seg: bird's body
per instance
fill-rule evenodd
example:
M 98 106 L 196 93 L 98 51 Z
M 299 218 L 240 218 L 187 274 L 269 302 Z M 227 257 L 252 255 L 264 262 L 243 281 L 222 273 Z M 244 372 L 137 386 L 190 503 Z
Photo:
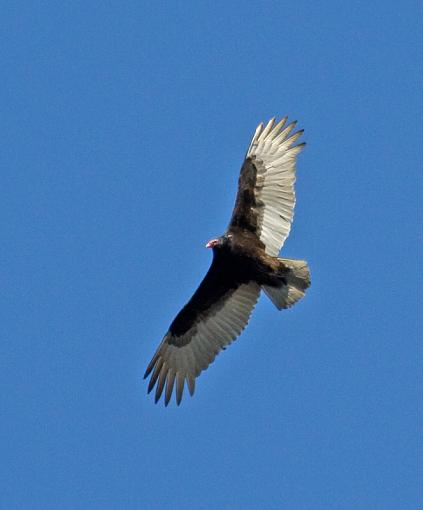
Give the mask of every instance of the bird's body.
M 169 329 L 172 333 L 177 334 L 184 331 L 191 326 L 197 315 L 207 310 L 211 303 L 208 296 L 215 300 L 225 295 L 230 289 L 234 289 L 241 284 L 254 281 L 261 285 L 272 285 L 277 286 L 283 277 L 285 266 L 276 258 L 266 255 L 262 246 L 254 240 L 247 231 L 244 235 L 240 233 L 220 238 L 221 243 L 213 248 L 213 261 L 208 273 L 191 299 L 176 316 Z
M 281 131 L 287 119 L 283 119 L 275 128 L 273 118 L 265 128 L 262 124 L 257 128 L 241 170 L 235 207 L 226 234 L 208 242 L 207 247 L 213 248 L 213 260 L 208 272 L 192 297 L 175 318 L 147 369 L 145 377 L 152 373 L 149 385 L 150 392 L 156 384 L 156 403 L 165 388 L 165 405 L 169 402 L 176 381 L 176 400 L 180 404 L 185 381 L 191 394 L 194 393 L 195 379 L 225 346 L 234 340 L 244 329 L 262 289 L 279 309 L 290 307 L 301 298 L 311 281 L 306 261 L 283 259 L 277 257 L 280 248 L 289 233 L 295 200 L 294 188 L 295 174 L 295 157 L 304 145 L 292 146 L 302 131 L 288 137 L 295 124 L 291 124 Z

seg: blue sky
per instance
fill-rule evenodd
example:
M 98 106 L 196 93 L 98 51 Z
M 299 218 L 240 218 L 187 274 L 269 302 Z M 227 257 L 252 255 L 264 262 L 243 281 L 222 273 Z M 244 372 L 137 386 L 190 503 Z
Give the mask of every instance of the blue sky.
M 423 5 L 419 2 L 214 2 L 128 2 L 11 2 L 2 7 L 1 82 L 1 333 L 1 508 L 14 509 L 165 509 L 421 509 L 422 481 L 422 227 Z M 309 260 L 313 281 L 305 299 L 289 311 L 278 312 L 263 295 L 245 332 L 198 380 L 195 398 L 185 398 L 181 407 L 154 405 L 141 375 L 175 314 L 191 295 L 209 266 L 211 255 L 203 246 L 208 239 L 224 232 L 232 210 L 241 160 L 258 121 L 287 114 L 305 129 L 306 150 L 299 157 L 295 222 L 282 254 Z

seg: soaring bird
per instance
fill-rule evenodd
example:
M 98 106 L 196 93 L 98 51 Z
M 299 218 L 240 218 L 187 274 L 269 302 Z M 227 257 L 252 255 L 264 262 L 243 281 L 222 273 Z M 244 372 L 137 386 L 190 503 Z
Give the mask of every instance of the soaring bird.
M 212 363 L 217 354 L 239 336 L 247 324 L 262 289 L 279 310 L 290 307 L 303 297 L 310 284 L 310 272 L 306 261 L 278 258 L 279 252 L 289 234 L 294 213 L 295 197 L 294 185 L 296 157 L 304 147 L 304 143 L 294 145 L 304 130 L 295 131 L 296 122 L 288 123 L 286 117 L 275 125 L 275 119 L 271 119 L 264 128 L 263 122 L 257 127 L 246 154 L 240 173 L 234 210 L 225 234 L 208 242 L 205 247 L 212 248 L 213 258 L 210 268 L 195 293 L 174 319 L 147 368 L 144 378 L 151 376 L 148 387 L 149 394 L 156 385 L 155 402 L 159 400 L 165 387 L 164 402 L 168 405 L 175 386 L 177 405 L 181 403 L 185 382 L 191 395 L 194 394 L 196 377 Z

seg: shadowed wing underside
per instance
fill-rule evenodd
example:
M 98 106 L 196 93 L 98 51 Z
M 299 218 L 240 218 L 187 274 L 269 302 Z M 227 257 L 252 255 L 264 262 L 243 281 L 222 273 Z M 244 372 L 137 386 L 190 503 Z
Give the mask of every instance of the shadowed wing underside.
M 296 125 L 295 121 L 283 128 L 288 118 L 284 118 L 276 126 L 273 118 L 265 127 L 261 123 L 257 128 L 252 140 L 240 173 L 237 196 L 234 211 L 227 231 L 241 228 L 253 232 L 264 243 L 266 253 L 276 257 L 289 234 L 294 214 L 295 198 L 294 186 L 296 157 L 305 144 L 293 145 L 302 134 L 301 130 L 289 136 Z
M 255 282 L 238 283 L 231 278 L 224 269 L 219 267 L 219 263 L 214 259 L 208 273 L 191 299 L 174 320 L 147 368 L 144 378 L 152 374 L 149 382 L 148 393 L 156 386 L 155 401 L 157 402 L 165 388 L 165 406 L 169 403 L 175 384 L 176 386 L 176 399 L 178 406 L 181 401 L 185 382 L 192 396 L 195 388 L 195 378 L 215 359 L 216 355 L 240 334 L 247 324 L 260 292 L 260 288 Z

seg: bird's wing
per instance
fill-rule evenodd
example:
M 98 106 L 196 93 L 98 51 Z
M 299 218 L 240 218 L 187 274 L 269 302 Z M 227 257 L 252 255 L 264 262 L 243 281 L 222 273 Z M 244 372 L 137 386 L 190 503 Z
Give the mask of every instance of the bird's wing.
M 177 405 L 181 402 L 185 381 L 192 396 L 195 386 L 195 378 L 215 359 L 216 355 L 237 337 L 247 324 L 260 292 L 260 288 L 255 282 L 237 283 L 225 274 L 214 258 L 212 264 L 204 279 L 191 299 L 174 320 L 147 368 L 144 378 L 148 377 L 152 373 L 149 383 L 148 393 L 156 386 L 155 401 L 159 400 L 165 386 L 165 406 L 169 403 L 176 381 L 176 395 Z
M 289 234 L 294 213 L 295 199 L 294 185 L 296 157 L 305 144 L 293 145 L 302 134 L 303 129 L 290 135 L 296 125 L 295 121 L 284 127 L 287 119 L 285 118 L 275 125 L 275 119 L 270 120 L 265 128 L 261 123 L 257 128 L 248 150 L 240 173 L 237 196 L 235 206 L 228 231 L 235 229 L 246 229 L 256 234 L 265 246 L 266 253 L 276 257 Z

